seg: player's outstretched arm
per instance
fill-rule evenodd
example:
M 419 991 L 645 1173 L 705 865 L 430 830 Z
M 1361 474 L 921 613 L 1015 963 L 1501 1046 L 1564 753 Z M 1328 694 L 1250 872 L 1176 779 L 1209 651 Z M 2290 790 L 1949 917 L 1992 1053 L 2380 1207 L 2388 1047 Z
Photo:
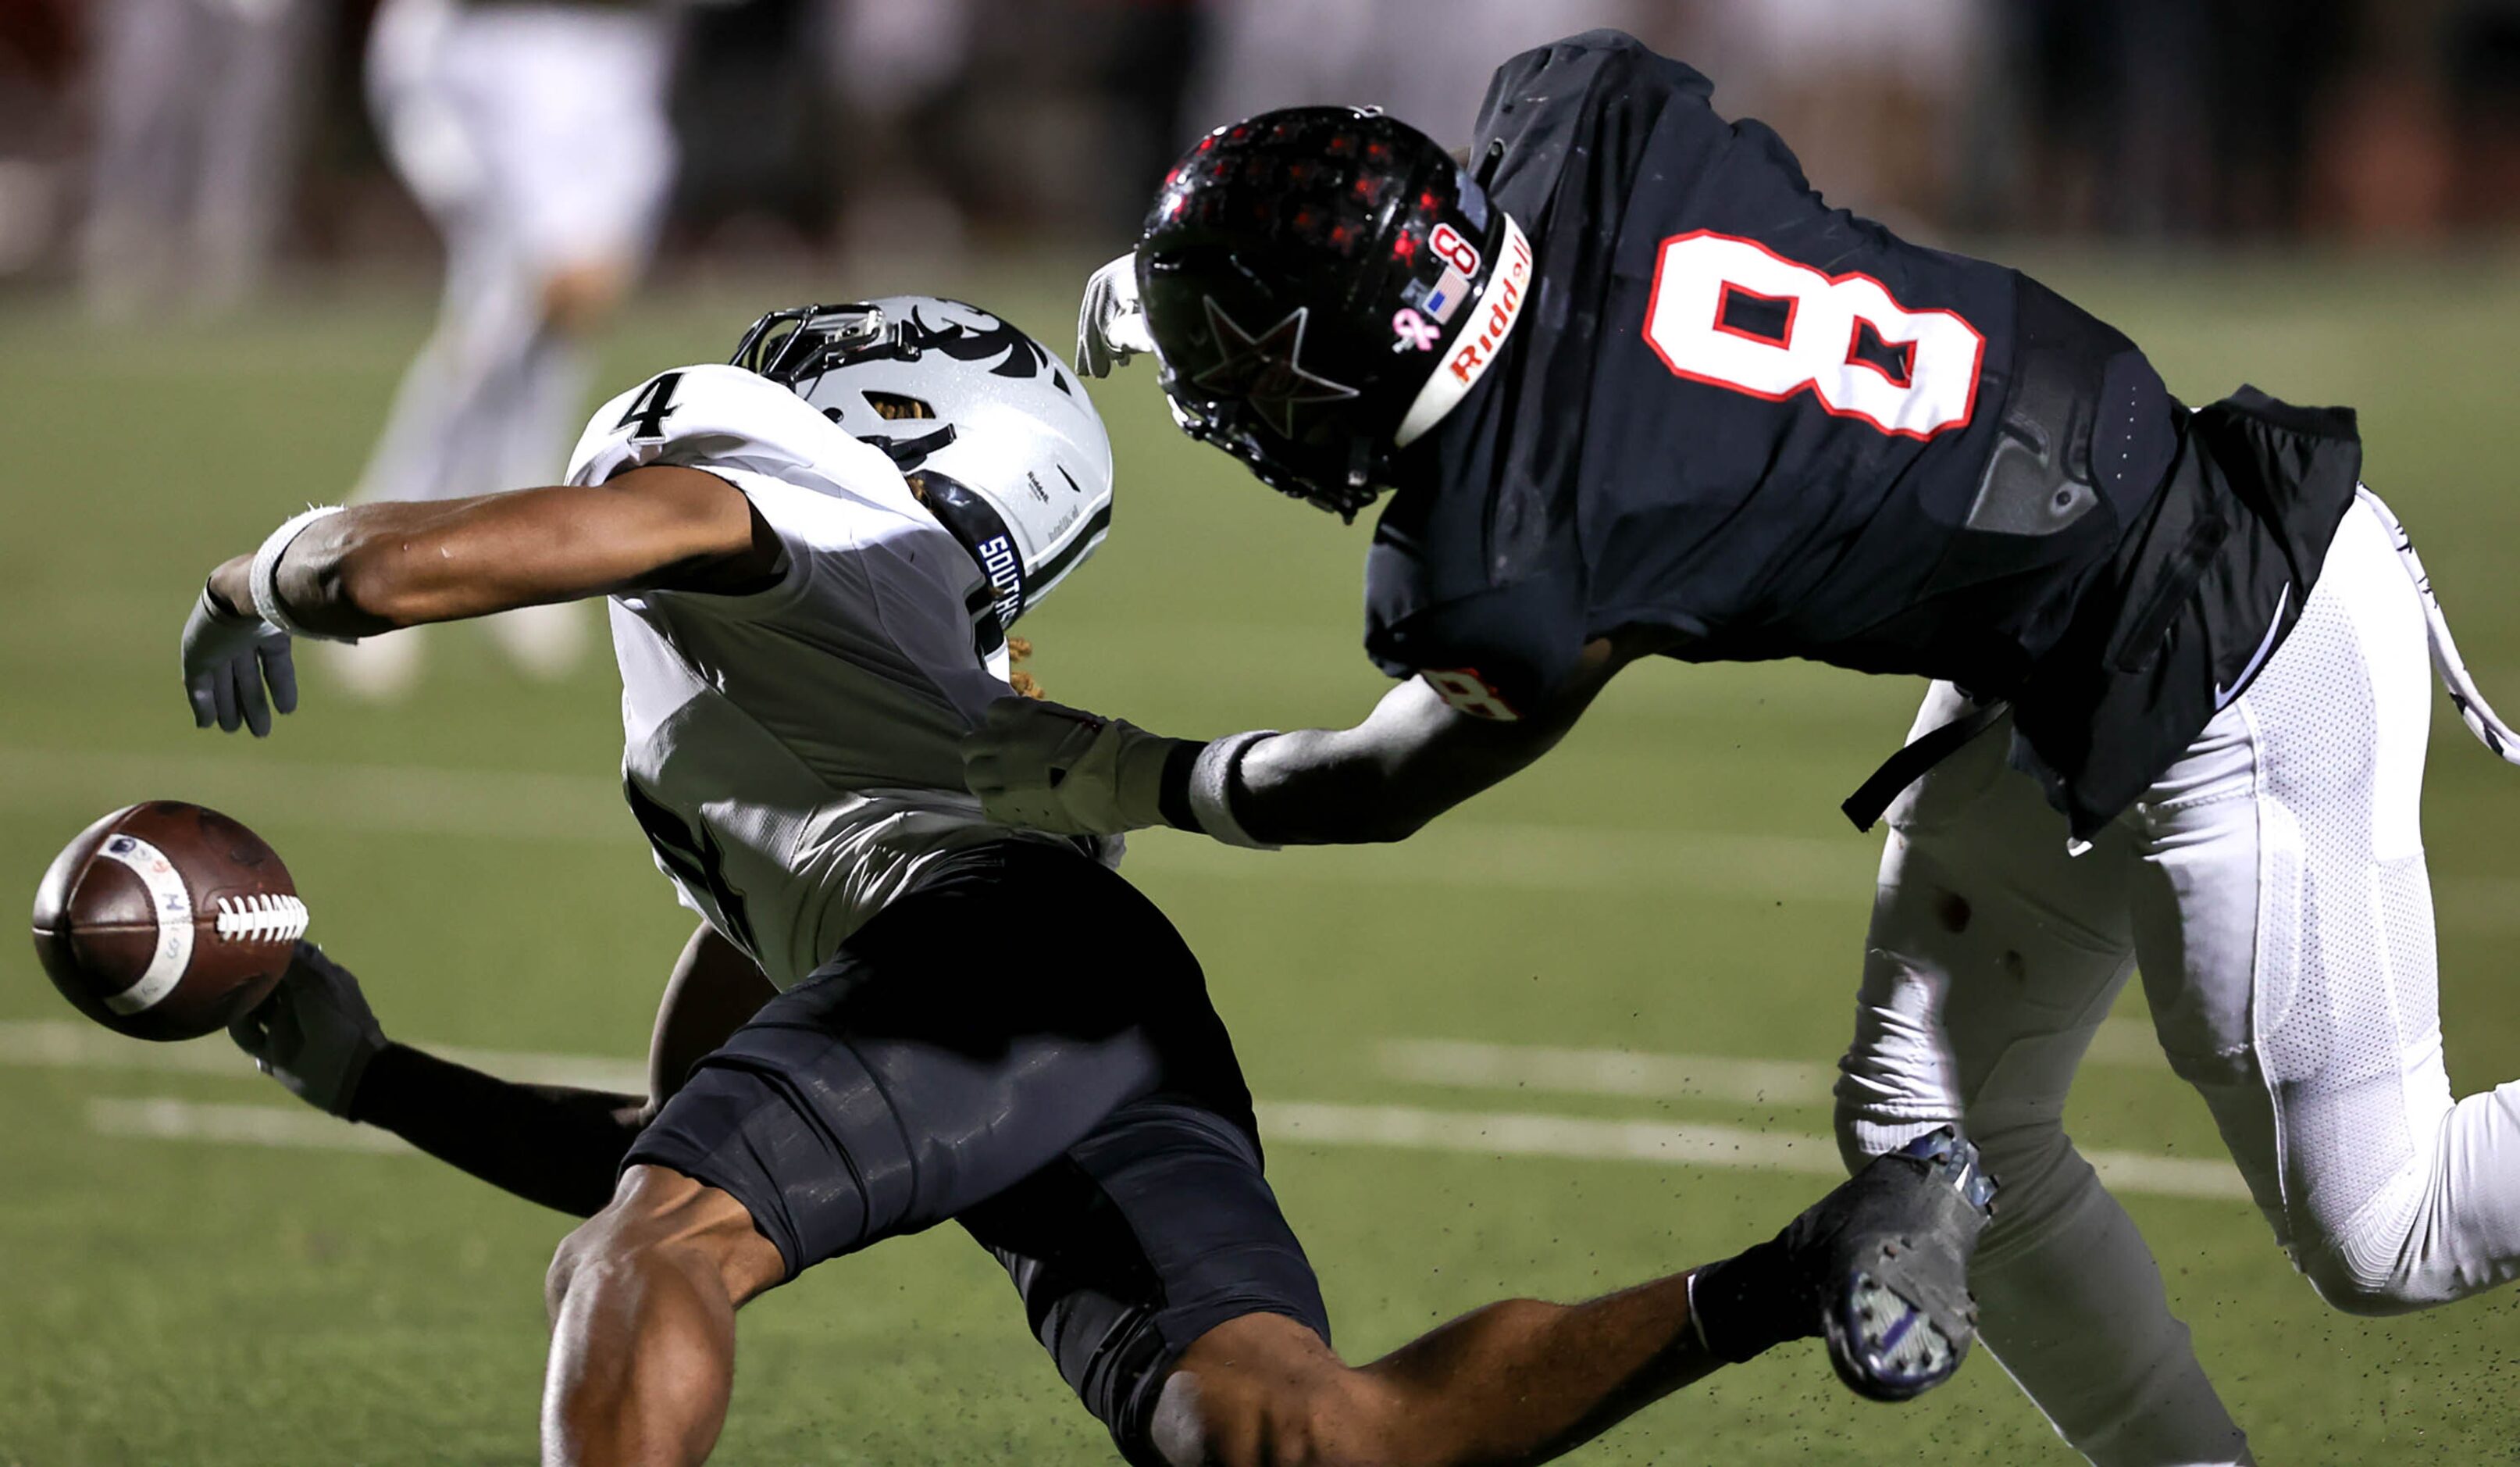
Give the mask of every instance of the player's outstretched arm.
M 684 950 L 668 985 L 652 1045 L 648 1095 L 507 1080 L 385 1037 L 354 975 L 306 943 L 272 998 L 231 1029 L 235 1039 L 262 1069 L 309 1103 L 338 1116 L 391 1131 L 421 1150 L 508 1192 L 574 1215 L 591 1216 L 610 1200 L 623 1155 L 697 1059 L 715 1048 L 776 991 L 741 951 L 703 925 Z
M 630 470 L 600 485 L 558 485 L 437 503 L 385 502 L 311 513 L 286 523 L 253 554 L 235 557 L 212 571 L 183 634 L 182 663 L 197 725 L 268 732 L 272 706 L 292 711 L 296 696 L 286 639 L 292 633 L 350 640 L 402 627 L 634 590 L 674 589 L 743 593 L 774 582 L 781 553 L 776 536 L 740 489 L 714 475 L 681 466 L 656 465 Z
M 1617 670 L 1639 655 L 1610 638 L 1588 644 L 1574 676 L 1543 705 L 1511 721 L 1476 716 L 1454 708 L 1422 677 L 1408 678 L 1386 694 L 1365 721 L 1349 729 L 1293 731 L 1252 740 L 1221 774 L 1235 819 L 1257 842 L 1273 845 L 1361 844 L 1403 840 L 1434 818 L 1532 763 L 1561 741 Z
M 1617 669 L 1651 648 L 1609 637 L 1587 646 L 1575 673 L 1544 705 L 1513 720 L 1485 719 L 1455 709 L 1420 677 L 1393 688 L 1364 722 L 1344 730 L 1254 731 L 1205 743 L 1159 737 L 1126 723 L 1038 700 L 1003 699 L 963 745 L 967 782 L 993 819 L 1060 833 L 1108 835 L 1164 823 L 1244 846 L 1374 843 L 1402 840 L 1437 815 L 1531 763 L 1560 740 Z

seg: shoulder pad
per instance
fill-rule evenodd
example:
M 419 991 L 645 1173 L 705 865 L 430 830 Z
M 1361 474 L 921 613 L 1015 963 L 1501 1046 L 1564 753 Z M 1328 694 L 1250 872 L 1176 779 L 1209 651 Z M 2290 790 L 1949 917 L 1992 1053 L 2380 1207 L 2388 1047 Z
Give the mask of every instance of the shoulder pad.
M 699 364 L 661 373 L 603 405 L 590 421 L 571 457 L 568 482 L 597 484 L 628 469 L 661 463 L 744 469 L 823 491 L 892 505 L 915 502 L 897 469 L 883 453 L 843 432 L 793 391 L 745 369 L 725 364 Z

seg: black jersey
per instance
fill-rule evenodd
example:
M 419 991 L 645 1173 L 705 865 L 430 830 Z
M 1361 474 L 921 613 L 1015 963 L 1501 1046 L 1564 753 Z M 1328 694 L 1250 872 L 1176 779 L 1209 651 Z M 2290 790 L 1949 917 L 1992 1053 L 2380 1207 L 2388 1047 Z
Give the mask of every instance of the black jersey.
M 2306 415 L 2257 397 L 2187 414 L 2127 338 L 2014 269 L 1916 246 L 1821 200 L 1774 131 L 1717 115 L 1705 77 L 1617 32 L 1598 31 L 1516 57 L 1497 73 L 1478 126 L 1492 200 L 1524 225 L 1539 258 L 1523 318 L 1487 375 L 1439 429 L 1406 456 L 1369 557 L 1367 650 L 1391 674 L 1424 673 L 1460 709 L 1498 717 L 1549 695 L 1592 636 L 1649 627 L 1684 661 L 1809 658 L 1857 670 L 1940 677 L 2015 708 L 2018 754 L 2086 835 L 2141 793 L 2298 612 L 2360 467 L 2350 414 Z

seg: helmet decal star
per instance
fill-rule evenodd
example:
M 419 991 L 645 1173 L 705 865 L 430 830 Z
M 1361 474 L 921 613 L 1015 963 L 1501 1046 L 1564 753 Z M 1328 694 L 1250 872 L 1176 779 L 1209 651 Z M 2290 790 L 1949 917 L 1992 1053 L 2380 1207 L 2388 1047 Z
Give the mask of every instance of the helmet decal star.
M 1295 439 L 1294 411 L 1301 404 L 1339 401 L 1359 396 L 1357 390 L 1304 369 L 1299 360 L 1310 307 L 1298 307 L 1257 337 L 1238 323 L 1210 297 L 1202 298 L 1206 318 L 1220 353 L 1219 361 L 1192 379 L 1196 386 L 1218 395 L 1245 400 L 1263 421 L 1284 437 Z

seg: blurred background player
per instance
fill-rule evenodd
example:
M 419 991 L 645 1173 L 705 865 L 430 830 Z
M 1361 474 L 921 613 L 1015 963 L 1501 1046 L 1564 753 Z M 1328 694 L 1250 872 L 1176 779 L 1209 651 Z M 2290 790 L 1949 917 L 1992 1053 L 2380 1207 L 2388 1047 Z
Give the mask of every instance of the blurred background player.
M 647 264 L 675 174 L 676 146 L 666 112 L 678 9 L 659 0 L 384 0 L 369 39 L 366 82 L 381 136 L 396 171 L 438 228 L 446 248 L 446 283 L 436 329 L 409 369 L 354 497 L 358 501 L 441 499 L 491 485 L 552 479 L 587 388 L 586 336 L 608 316 Z M 540 678 L 563 675 L 581 660 L 593 629 L 583 607 L 560 605 L 516 610 L 487 624 L 518 667 Z M 337 662 L 346 687 L 373 698 L 398 697 L 418 677 L 423 642 L 407 634 L 341 649 Z
M 109 320 L 130 320 L 149 307 L 170 302 L 207 311 L 232 306 L 262 284 L 286 219 L 311 98 L 302 83 L 309 57 L 334 0 L 100 0 L 92 15 L 97 106 L 89 211 L 81 254 L 82 282 L 91 306 Z

